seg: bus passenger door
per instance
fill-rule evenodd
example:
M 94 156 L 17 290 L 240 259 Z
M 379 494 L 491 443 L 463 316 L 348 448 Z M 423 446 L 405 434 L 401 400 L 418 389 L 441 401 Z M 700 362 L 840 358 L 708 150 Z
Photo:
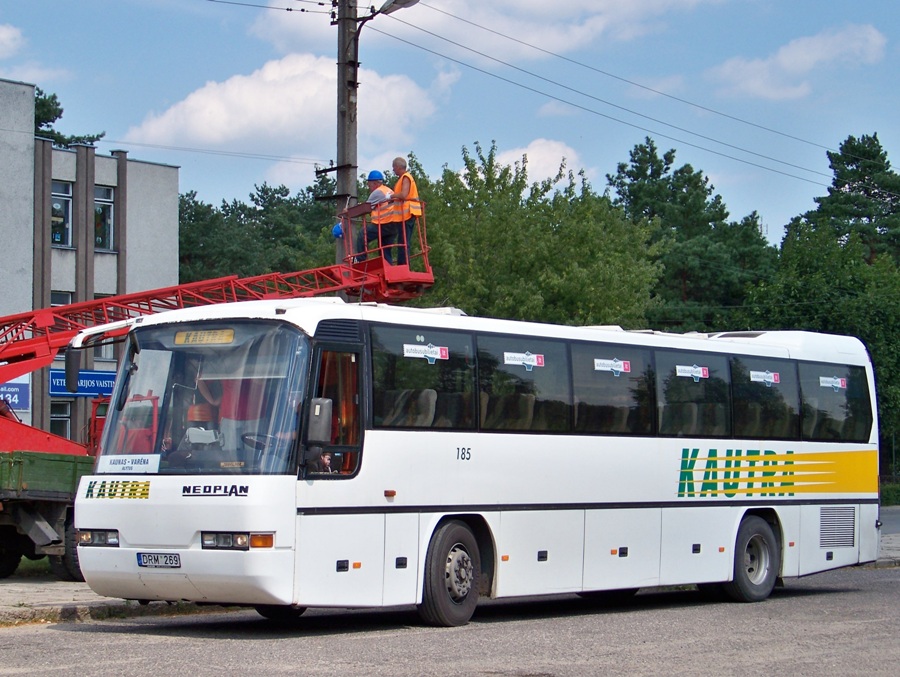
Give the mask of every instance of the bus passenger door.
M 307 475 L 317 476 L 321 473 L 328 474 L 351 475 L 357 471 L 360 458 L 362 427 L 360 385 L 360 366 L 361 356 L 359 350 L 330 350 L 320 349 L 317 353 L 317 367 L 316 386 L 312 397 L 332 400 L 332 416 L 331 437 L 328 444 L 324 445 L 323 452 L 331 455 L 330 467 L 325 467 L 318 461 L 314 459 L 307 469 Z
M 380 606 L 382 602 L 385 537 L 384 515 L 358 509 L 365 501 L 358 476 L 362 430 L 361 407 L 361 348 L 355 347 L 318 348 L 315 357 L 313 397 L 332 400 L 332 423 L 329 443 L 322 445 L 322 456 L 331 453 L 330 467 L 320 459 L 309 459 L 298 484 L 297 506 L 297 604 L 308 606 Z

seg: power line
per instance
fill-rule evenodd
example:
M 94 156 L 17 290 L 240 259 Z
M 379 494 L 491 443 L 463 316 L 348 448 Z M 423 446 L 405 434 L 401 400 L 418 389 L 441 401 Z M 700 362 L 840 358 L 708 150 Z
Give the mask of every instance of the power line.
M 463 61 L 386 32 L 370 25 L 369 30 L 376 32 L 426 52 L 515 86 L 584 111 L 639 130 L 663 138 L 751 166 L 819 186 L 828 187 L 829 184 L 803 177 L 737 157 L 653 130 L 612 116 L 527 85 L 496 74 Z
M 331 14 L 330 10 L 315 10 L 303 8 L 279 7 L 268 5 L 264 5 L 246 2 L 240 2 L 236 0 L 208 0 L 206 1 L 222 4 L 280 11 L 323 14 Z M 330 6 L 330 2 L 322 2 L 315 0 L 294 0 L 297 2 L 303 2 L 319 6 Z
M 193 153 L 235 157 L 243 159 L 253 159 L 288 163 L 327 166 L 327 162 L 310 158 L 302 158 L 265 154 L 190 147 L 135 142 L 129 141 L 110 140 L 104 138 L 95 142 L 121 146 L 133 146 Z
M 828 178 L 831 174 L 812 169 L 767 155 L 678 126 L 603 99 L 524 69 L 422 28 L 391 15 L 387 15 L 394 20 L 465 50 L 519 71 L 532 77 L 628 113 L 717 144 L 772 162 L 812 174 Z M 565 104 L 645 132 L 761 169 L 827 188 L 832 184 L 812 180 L 724 153 L 636 125 L 514 81 L 498 75 L 378 29 L 370 27 L 376 32 L 466 67 Z M 420 3 L 425 7 L 478 28 L 535 50 L 694 107 L 759 129 L 833 152 L 840 152 L 829 147 L 794 136 L 654 89 L 513 37 L 435 7 L 426 3 Z M 207 0 L 212 2 L 275 10 L 293 11 L 293 8 L 261 5 L 231 0 Z M 322 6 L 327 4 L 314 0 L 294 0 Z M 360 6 L 374 12 L 374 7 Z M 868 158 L 854 158 L 864 160 Z
M 804 167 L 713 138 L 638 112 L 600 98 L 524 69 L 402 20 L 395 16 L 390 16 L 394 20 L 463 49 L 538 79 L 629 113 L 695 136 L 763 159 L 824 177 L 833 177 L 833 175 Z M 828 188 L 833 184 L 815 181 L 756 163 L 648 129 L 553 95 L 503 77 L 449 56 L 435 51 L 373 27 L 372 30 L 422 50 L 519 87 L 542 95 L 565 104 L 654 135 L 768 171 L 816 185 Z M 856 160 L 870 161 L 870 158 L 864 158 L 837 150 L 831 151 Z M 733 119 L 750 124 L 783 136 L 791 136 L 734 117 Z M 878 187 L 868 182 L 861 185 L 876 188 Z M 553 53 L 538 47 L 533 48 L 553 55 Z M 560 56 L 559 58 L 581 65 L 580 63 Z M 900 197 L 887 191 L 882 191 L 889 196 Z M 511 38 L 515 41 L 527 45 L 527 43 Z M 720 113 L 727 118 L 732 116 Z M 805 142 L 814 145 L 819 145 L 812 142 Z M 819 146 L 828 150 L 827 146 Z M 882 165 L 887 169 L 887 164 Z
M 510 63 L 484 53 L 392 16 L 394 20 L 461 48 L 535 78 L 633 115 L 643 118 L 692 135 L 702 139 L 770 161 L 821 176 L 830 177 L 830 174 L 807 168 L 738 146 L 667 122 L 611 102 L 527 70 Z
M 841 153 L 851 158 L 867 162 L 870 159 L 842 152 L 841 150 L 744 119 L 683 98 L 678 97 L 604 70 L 554 52 L 482 25 L 460 16 L 421 1 L 420 5 L 439 13 L 526 47 L 600 74 L 697 109 L 709 113 L 789 139 L 834 153 Z M 889 165 L 883 163 L 884 170 L 889 170 Z

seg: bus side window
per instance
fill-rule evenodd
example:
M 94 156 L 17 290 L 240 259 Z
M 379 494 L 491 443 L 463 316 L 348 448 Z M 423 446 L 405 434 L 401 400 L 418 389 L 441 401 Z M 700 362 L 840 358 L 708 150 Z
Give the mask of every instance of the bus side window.
M 730 358 L 734 407 L 734 436 L 738 438 L 755 439 L 799 439 L 799 388 L 796 363 L 785 359 L 765 357 L 734 356 Z
M 471 430 L 475 428 L 474 403 L 475 378 L 473 340 L 471 334 L 414 327 L 374 326 L 371 330 L 372 354 L 372 424 L 374 428 L 416 429 L 433 428 Z
M 802 403 L 802 429 L 803 439 L 819 441 L 831 441 L 836 440 L 858 442 L 866 442 L 869 438 L 872 420 L 867 378 L 863 367 L 813 363 L 800 363 L 799 368 Z
M 656 350 L 657 375 L 657 393 L 659 413 L 659 432 L 662 436 L 685 437 L 731 437 L 731 400 L 730 393 L 731 381 L 728 360 L 724 355 L 684 351 Z

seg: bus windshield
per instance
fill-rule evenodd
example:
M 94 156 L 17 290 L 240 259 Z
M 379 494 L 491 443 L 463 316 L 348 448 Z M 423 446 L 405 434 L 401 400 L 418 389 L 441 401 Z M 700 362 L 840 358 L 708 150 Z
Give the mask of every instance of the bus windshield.
M 219 321 L 178 324 L 140 328 L 133 331 L 127 356 L 123 362 L 111 402 L 97 463 L 97 473 L 222 474 L 280 474 L 296 471 L 296 452 L 309 342 L 298 330 L 281 323 L 257 321 Z

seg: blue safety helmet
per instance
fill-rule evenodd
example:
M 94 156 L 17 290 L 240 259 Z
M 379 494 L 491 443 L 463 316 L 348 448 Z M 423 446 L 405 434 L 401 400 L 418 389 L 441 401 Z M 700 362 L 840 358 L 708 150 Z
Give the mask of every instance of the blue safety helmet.
M 381 171 L 377 170 L 372 170 L 368 175 L 367 180 L 370 181 L 376 180 L 379 181 L 384 181 L 384 175 Z

